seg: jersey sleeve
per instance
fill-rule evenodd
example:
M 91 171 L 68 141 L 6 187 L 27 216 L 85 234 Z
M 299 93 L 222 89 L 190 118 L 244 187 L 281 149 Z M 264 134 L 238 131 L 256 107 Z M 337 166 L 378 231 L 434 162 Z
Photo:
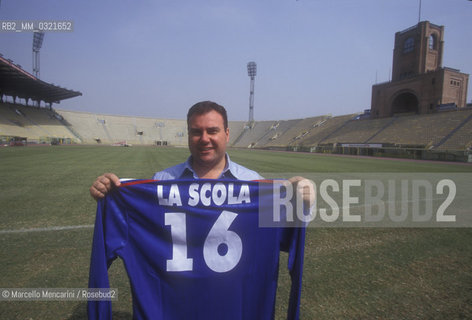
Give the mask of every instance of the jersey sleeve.
M 282 230 L 281 250 L 288 252 L 288 261 L 287 265 L 291 279 L 291 288 L 290 292 L 287 319 L 299 319 L 299 312 L 301 300 L 302 278 L 303 272 L 304 252 L 306 229 L 303 225 L 302 227 L 288 227 Z
M 127 238 L 127 229 L 126 216 L 115 199 L 115 194 L 110 194 L 104 199 L 99 200 L 97 207 L 92 249 L 89 277 L 89 288 L 109 288 L 108 268 L 117 257 L 121 248 L 125 246 Z M 88 319 L 112 319 L 111 301 L 89 301 L 87 307 Z

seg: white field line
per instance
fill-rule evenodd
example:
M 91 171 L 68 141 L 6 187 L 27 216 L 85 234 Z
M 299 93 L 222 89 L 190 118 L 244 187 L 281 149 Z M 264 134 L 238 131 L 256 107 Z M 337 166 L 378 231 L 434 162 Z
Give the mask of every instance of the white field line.
M 53 227 L 37 228 L 26 229 L 6 230 L 0 230 L 0 235 L 7 234 L 14 234 L 23 233 L 38 232 L 59 231 L 67 230 L 82 229 L 90 229 L 94 227 L 94 225 L 78 225 L 74 226 L 57 226 Z

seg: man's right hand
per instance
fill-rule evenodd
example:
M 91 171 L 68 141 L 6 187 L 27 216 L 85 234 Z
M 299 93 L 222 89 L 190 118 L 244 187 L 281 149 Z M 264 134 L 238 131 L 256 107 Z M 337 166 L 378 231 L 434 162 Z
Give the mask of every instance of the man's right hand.
M 90 193 L 92 197 L 96 200 L 100 199 L 105 197 L 108 192 L 113 188 L 120 185 L 120 180 L 115 174 L 111 173 L 105 173 L 97 178 L 94 182 L 90 188 Z

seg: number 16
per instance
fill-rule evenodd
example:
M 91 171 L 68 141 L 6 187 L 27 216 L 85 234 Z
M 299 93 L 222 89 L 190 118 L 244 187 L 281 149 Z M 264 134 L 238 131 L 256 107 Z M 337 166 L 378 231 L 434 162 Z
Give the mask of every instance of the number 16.
M 239 263 L 242 253 L 242 241 L 238 234 L 233 231 L 228 230 L 230 226 L 238 214 L 228 211 L 223 211 L 215 222 L 208 234 L 205 240 L 203 250 L 203 256 L 206 264 L 213 271 L 221 273 L 230 271 Z M 186 214 L 179 212 L 169 212 L 165 214 L 165 225 L 170 225 L 171 229 L 172 243 L 172 259 L 167 260 L 166 270 L 170 272 L 193 271 L 193 259 L 188 257 L 187 251 L 186 226 Z M 228 248 L 224 254 L 220 254 L 218 250 L 223 243 Z

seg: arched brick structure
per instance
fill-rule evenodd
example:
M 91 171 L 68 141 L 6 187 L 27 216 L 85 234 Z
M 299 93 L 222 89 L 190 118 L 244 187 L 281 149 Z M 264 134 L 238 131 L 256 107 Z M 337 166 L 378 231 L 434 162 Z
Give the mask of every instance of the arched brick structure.
M 376 117 L 388 117 L 398 113 L 406 112 L 425 113 L 435 112 L 441 104 L 455 104 L 458 108 L 466 106 L 468 79 L 468 74 L 462 73 L 455 69 L 442 67 L 444 37 L 444 27 L 435 25 L 427 21 L 423 21 L 412 27 L 396 33 L 393 57 L 392 80 L 388 82 L 373 85 L 372 93 L 371 116 Z

